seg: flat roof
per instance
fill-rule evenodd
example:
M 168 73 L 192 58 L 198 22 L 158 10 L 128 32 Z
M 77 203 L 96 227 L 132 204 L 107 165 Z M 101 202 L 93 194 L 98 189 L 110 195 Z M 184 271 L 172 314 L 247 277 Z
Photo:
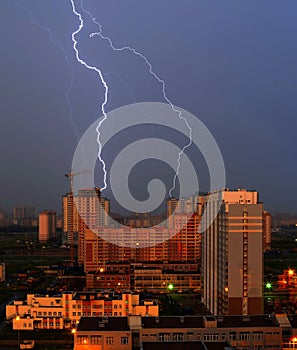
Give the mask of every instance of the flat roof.
M 279 327 L 279 325 L 277 321 L 274 316 L 270 315 L 261 315 L 245 316 L 239 315 L 241 316 L 227 316 L 217 317 L 217 328 L 227 328 L 250 327 Z
M 147 317 L 142 317 L 142 319 L 143 329 L 148 328 L 187 328 L 185 329 L 192 328 L 204 328 L 203 319 L 203 317 L 198 316 L 194 317 L 182 316 L 169 316 L 153 317 L 145 316 Z
M 81 317 L 80 321 L 77 327 L 77 331 L 102 331 L 106 330 L 115 331 L 130 331 L 130 329 L 128 325 L 128 318 L 126 317 L 122 317 L 119 316 L 115 317 Z
M 166 348 L 172 350 L 223 350 L 227 348 L 232 350 L 232 347 L 226 342 L 213 342 L 191 341 L 169 342 L 165 341 L 167 342 L 142 342 L 142 349 L 145 350 L 164 350 L 164 348 Z

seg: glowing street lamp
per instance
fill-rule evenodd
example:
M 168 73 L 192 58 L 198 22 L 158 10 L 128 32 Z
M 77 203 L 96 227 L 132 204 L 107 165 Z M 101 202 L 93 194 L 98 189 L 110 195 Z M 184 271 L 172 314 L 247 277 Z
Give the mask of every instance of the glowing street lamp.
M 20 347 L 20 332 L 19 325 L 17 326 L 18 332 L 18 350 Z M 20 318 L 20 317 L 18 314 L 15 319 L 19 324 Z
M 168 287 L 169 290 L 173 290 L 174 289 L 174 285 L 173 284 L 169 284 Z
M 295 271 L 293 269 L 289 269 L 288 271 L 288 275 L 291 277 L 294 275 Z
M 269 282 L 267 282 L 265 286 L 267 290 L 268 289 L 271 289 L 272 288 L 272 284 Z

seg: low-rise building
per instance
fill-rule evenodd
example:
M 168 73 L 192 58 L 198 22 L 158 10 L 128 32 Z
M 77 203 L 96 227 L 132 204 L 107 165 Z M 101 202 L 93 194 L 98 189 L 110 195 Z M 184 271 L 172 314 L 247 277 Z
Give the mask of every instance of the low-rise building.
M 154 301 L 139 300 L 139 293 L 126 292 L 121 294 L 96 292 L 65 292 L 60 295 L 56 296 L 28 294 L 26 302 L 20 301 L 14 301 L 6 306 L 6 319 L 13 321 L 13 329 L 21 330 L 44 329 L 61 329 L 73 327 L 77 324 L 82 316 L 88 317 L 141 315 L 142 316 L 158 316 L 159 312 L 159 305 Z
M 282 331 L 276 319 L 272 316 L 230 316 L 218 317 L 210 316 L 202 317 L 198 316 L 172 317 L 167 316 L 155 317 L 132 316 L 125 317 L 97 317 L 81 318 L 74 336 L 74 350 L 83 350 L 86 346 L 90 350 L 125 349 L 123 350 L 142 349 L 152 349 L 151 343 L 155 343 L 157 348 L 167 349 L 182 348 L 182 344 L 189 343 L 197 343 L 197 349 L 199 349 L 198 341 L 207 346 L 203 349 L 214 349 L 213 343 L 221 344 L 225 343 L 236 349 L 240 350 L 251 349 L 255 350 L 266 349 L 277 350 L 281 349 L 282 341 Z M 180 344 L 180 347 L 171 347 L 171 343 Z M 159 347 L 162 342 L 163 346 Z

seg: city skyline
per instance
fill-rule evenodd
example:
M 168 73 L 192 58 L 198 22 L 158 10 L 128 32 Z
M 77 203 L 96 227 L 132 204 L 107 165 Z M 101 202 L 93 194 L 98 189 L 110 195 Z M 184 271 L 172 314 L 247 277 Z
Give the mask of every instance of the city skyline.
M 286 3 L 275 0 L 250 0 L 246 2 L 214 0 L 179 1 L 95 0 L 2 0 L 0 15 L 0 27 L 3 41 L 0 59 L 0 138 L 1 142 L 0 165 L 0 349 L 102 349 L 142 350 L 156 349 L 278 350 L 297 349 L 297 200 L 296 163 L 297 22 L 297 2 Z
M 297 210 L 295 198 L 296 186 L 294 175 L 296 171 L 295 153 L 296 145 L 294 134 L 296 124 L 294 99 L 296 90 L 296 47 L 292 45 L 297 25 L 293 14 L 296 4 L 286 7 L 276 2 L 262 3 L 251 1 L 248 6 L 242 4 L 200 3 L 182 5 L 171 1 L 167 4 L 171 11 L 168 16 L 166 3 L 145 5 L 132 1 L 124 3 L 101 4 L 85 0 L 85 5 L 102 22 L 104 31 L 112 37 L 119 45 L 130 44 L 140 50 L 149 58 L 158 74 L 165 80 L 168 92 L 172 101 L 196 114 L 211 131 L 219 145 L 226 165 L 227 187 L 257 189 L 269 212 L 285 212 L 296 214 Z M 96 78 L 75 61 L 70 34 L 77 28 L 78 20 L 71 12 L 70 2 L 45 1 L 41 9 L 35 1 L 28 2 L 25 9 L 20 2 L 5 1 L 2 6 L 1 17 L 1 30 L 7 33 L 6 48 L 1 56 L 2 77 L 1 118 L 3 127 L 0 132 L 5 151 L 1 154 L 1 175 L 0 206 L 6 209 L 19 205 L 32 205 L 39 211 L 49 208 L 61 213 L 61 195 L 67 192 L 69 185 L 63 175 L 70 170 L 73 152 L 78 141 L 72 122 L 77 128 L 80 137 L 87 127 L 99 117 L 100 104 L 103 91 Z M 163 101 L 160 87 L 149 75 L 142 61 L 131 55 L 115 54 L 97 38 L 89 39 L 88 35 L 95 27 L 89 23 L 80 38 L 81 55 L 102 67 L 110 86 L 111 93 L 107 111 L 126 104 L 148 100 Z M 69 94 L 69 98 L 73 115 L 69 116 L 69 108 L 65 94 L 71 85 L 73 77 L 73 86 Z M 124 135 L 126 142 L 130 135 Z M 144 78 L 146 86 L 142 84 Z

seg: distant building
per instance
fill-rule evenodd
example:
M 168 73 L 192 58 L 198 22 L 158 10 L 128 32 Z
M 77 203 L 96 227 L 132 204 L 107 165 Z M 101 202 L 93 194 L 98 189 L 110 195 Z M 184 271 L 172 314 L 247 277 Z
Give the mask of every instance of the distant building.
M 62 198 L 63 216 L 63 222 L 62 239 L 62 243 L 65 244 L 77 244 L 78 242 L 78 236 L 79 218 L 78 214 L 77 209 L 74 203 L 73 195 L 72 193 L 68 193 Z
M 52 211 L 45 210 L 39 214 L 39 242 L 46 242 L 56 237 L 56 212 Z
M 297 226 L 297 216 L 295 215 L 291 215 L 287 213 L 277 213 L 273 216 L 272 221 L 272 226 L 276 228 L 276 227 L 287 226 Z
M 28 294 L 26 302 L 20 301 L 14 301 L 6 306 L 6 320 L 13 320 L 13 329 L 31 330 L 36 329 L 61 329 L 75 327 L 82 316 L 92 317 L 97 316 L 126 316 L 130 315 L 155 316 L 159 316 L 159 307 L 157 303 L 153 301 L 140 301 L 138 293 L 127 292 L 119 294 L 104 292 L 65 292 L 60 295 L 52 296 L 46 295 Z
M 149 317 L 134 316 L 122 317 L 82 317 L 74 334 L 74 350 L 81 350 L 85 349 L 94 350 L 113 350 L 123 349 L 127 350 L 138 349 L 166 349 L 171 350 L 175 349 L 196 350 L 221 350 L 231 348 L 239 350 L 248 349 L 263 349 L 280 350 L 282 342 L 282 330 L 274 317 L 270 317 L 263 315 L 258 316 L 232 316 L 216 317 L 208 316 L 204 317 L 196 316 L 187 316 L 177 317 L 173 316 Z
M 215 315 L 253 315 L 262 314 L 263 306 L 262 296 L 263 280 L 263 204 L 258 202 L 258 193 L 254 191 L 240 190 L 234 191 L 222 190 L 203 197 L 209 208 L 209 219 L 211 223 L 203 233 L 203 249 L 202 266 L 203 288 L 203 301 L 211 313 Z
M 13 224 L 15 225 L 19 225 L 24 227 L 28 227 L 33 226 L 32 221 L 35 217 L 35 208 L 31 206 L 19 206 L 13 208 Z
M 4 282 L 6 280 L 5 267 L 5 263 L 0 263 L 0 282 Z

